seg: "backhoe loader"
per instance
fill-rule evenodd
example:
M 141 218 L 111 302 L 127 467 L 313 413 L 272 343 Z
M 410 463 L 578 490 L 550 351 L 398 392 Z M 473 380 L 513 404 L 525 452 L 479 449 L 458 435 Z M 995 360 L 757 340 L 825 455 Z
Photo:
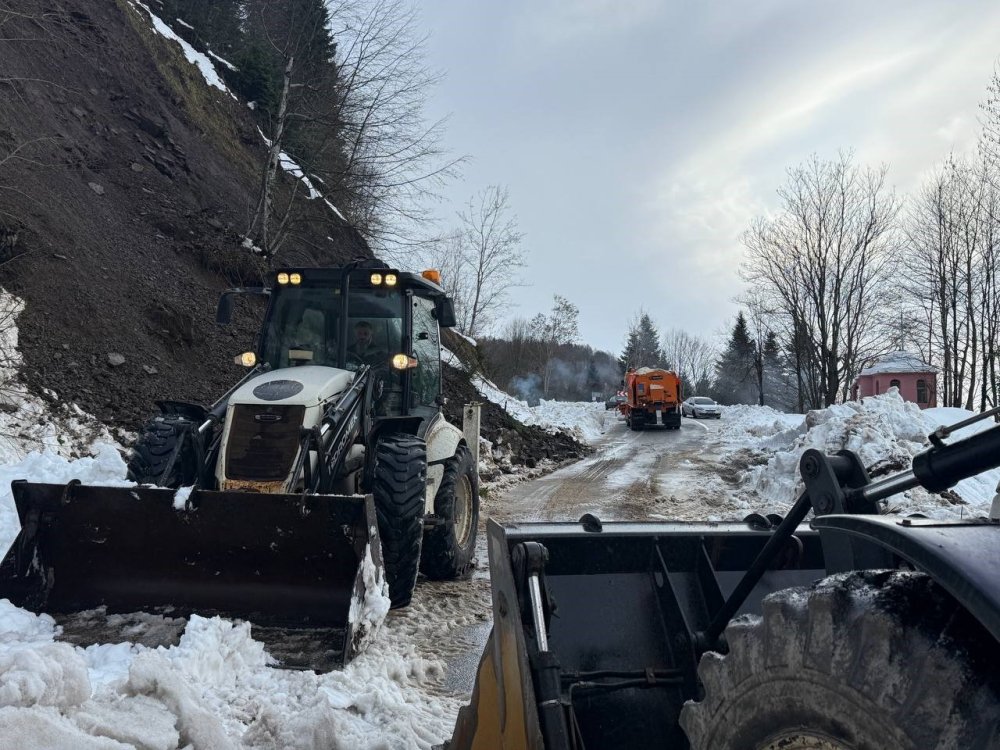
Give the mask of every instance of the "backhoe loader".
M 478 407 L 466 408 L 464 431 L 448 423 L 442 413 L 439 327 L 455 325 L 453 308 L 435 272 L 403 273 L 376 261 L 359 261 L 342 268 L 291 268 L 275 271 L 267 288 L 229 289 L 219 301 L 218 323 L 229 323 L 235 295 L 263 295 L 268 301 L 256 348 L 237 357 L 249 372 L 210 408 L 171 401 L 159 402 L 161 413 L 144 426 L 127 462 L 134 487 L 105 487 L 14 482 L 13 490 L 22 529 L 0 567 L 0 596 L 34 611 L 62 615 L 100 608 L 109 613 L 219 614 L 247 619 L 262 632 L 271 632 L 283 666 L 327 669 L 347 662 L 365 640 L 365 607 L 375 607 L 386 594 L 394 607 L 409 604 L 419 569 L 431 578 L 461 578 L 471 573 L 478 517 Z M 300 640 L 292 631 L 306 629 L 316 636 Z
M 1000 738 L 1000 494 L 989 517 L 949 521 L 885 514 L 881 502 L 917 486 L 940 493 L 963 479 L 1000 466 L 1000 425 L 953 443 L 944 442 L 955 430 L 1000 413 L 996 409 L 929 435 L 930 447 L 913 458 L 911 470 L 872 482 L 858 456 L 847 450 L 829 456 L 811 448 L 801 456 L 800 470 L 805 489 L 785 517 L 754 514 L 740 523 L 604 523 L 589 513 L 577 523 L 487 523 L 494 619 L 469 705 L 461 709 L 447 750 L 640 750 L 996 750 Z

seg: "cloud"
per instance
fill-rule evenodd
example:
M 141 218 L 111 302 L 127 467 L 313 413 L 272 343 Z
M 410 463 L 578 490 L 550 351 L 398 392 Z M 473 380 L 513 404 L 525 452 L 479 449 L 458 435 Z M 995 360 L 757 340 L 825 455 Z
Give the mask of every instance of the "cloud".
M 643 234 L 651 247 L 683 247 L 676 261 L 688 278 L 726 280 L 722 287 L 740 289 L 735 277 L 744 253 L 738 238 L 754 216 L 776 209 L 775 191 L 785 180 L 785 170 L 815 152 L 832 159 L 841 148 L 857 148 L 859 161 L 908 161 L 907 155 L 892 148 L 892 140 L 906 140 L 909 152 L 919 152 L 918 160 L 926 161 L 927 146 L 918 149 L 911 136 L 916 136 L 940 152 L 935 158 L 944 158 L 940 140 L 968 142 L 971 104 L 947 95 L 955 90 L 947 81 L 968 81 L 971 71 L 982 62 L 954 52 L 952 35 L 920 38 L 928 19 L 919 17 L 893 37 L 885 37 L 877 26 L 843 41 L 832 40 L 812 48 L 813 54 L 799 65 L 755 66 L 752 61 L 716 92 L 725 103 L 711 112 L 712 127 L 702 129 L 689 152 L 679 156 L 673 148 L 664 148 L 660 169 L 649 175 L 643 211 Z M 908 164 L 902 168 L 910 188 Z
M 663 3 L 658 0 L 539 0 L 525 6 L 516 23 L 517 30 L 531 41 L 560 45 L 578 42 L 584 39 L 611 34 L 621 34 L 649 21 L 663 10 Z

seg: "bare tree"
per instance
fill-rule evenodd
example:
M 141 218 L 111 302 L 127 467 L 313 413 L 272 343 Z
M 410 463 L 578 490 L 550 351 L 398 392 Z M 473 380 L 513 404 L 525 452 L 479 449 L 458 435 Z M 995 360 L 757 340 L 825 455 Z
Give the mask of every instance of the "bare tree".
M 464 268 L 469 280 L 464 290 L 468 296 L 463 301 L 468 317 L 467 329 L 462 332 L 474 337 L 491 325 L 493 318 L 506 302 L 510 289 L 520 284 L 519 271 L 525 264 L 525 253 L 521 243 L 524 235 L 518 230 L 516 218 L 510 215 L 508 189 L 490 185 L 470 200 L 466 210 L 461 213 L 461 251 Z
M 995 294 L 996 220 L 992 215 L 996 197 L 984 165 L 974 165 L 952 156 L 925 184 L 911 204 L 907 225 L 907 262 L 902 276 L 912 306 L 921 310 L 928 323 L 928 347 L 931 358 L 941 363 L 942 374 L 939 392 L 942 404 L 972 409 L 977 394 L 983 394 L 978 384 L 981 359 L 992 346 L 984 333 L 996 330 L 995 320 L 987 320 Z
M 289 3 L 284 0 L 249 0 L 248 19 L 267 39 L 272 52 L 280 58 L 284 72 L 281 96 L 268 128 L 269 158 L 263 170 L 261 194 L 251 224 L 250 238 L 259 244 L 262 231 L 268 235 L 264 253 L 273 259 L 291 237 L 304 241 L 303 227 L 317 223 L 338 229 L 348 222 L 358 228 L 380 254 L 400 262 L 427 219 L 426 202 L 463 159 L 449 158 L 440 143 L 445 121 L 427 123 L 424 117 L 426 99 L 439 77 L 424 66 L 424 38 L 417 33 L 415 10 L 398 0 L 342 0 L 330 3 Z M 297 177 L 279 204 L 269 192 L 279 154 L 285 153 L 284 164 Z M 294 9 L 300 6 L 311 12 L 295 14 Z
M 677 374 L 688 381 L 692 386 L 709 381 L 718 355 L 717 347 L 711 342 L 678 328 L 665 329 L 661 337 L 661 344 L 665 360 L 670 362 Z
M 886 166 L 875 169 L 855 167 L 850 154 L 843 154 L 829 163 L 815 156 L 789 172 L 786 184 L 778 192 L 782 207 L 775 217 L 756 219 L 742 237 L 747 251 L 741 275 L 756 288 L 814 350 L 818 369 L 818 382 L 813 384 L 824 406 L 846 397 L 852 375 L 857 372 L 860 362 L 882 346 L 880 328 L 874 324 L 881 316 L 880 296 L 888 276 L 899 203 L 886 184 Z
M 531 328 L 537 332 L 537 338 L 541 345 L 538 349 L 539 361 L 538 368 L 542 378 L 542 393 L 547 396 L 549 392 L 553 373 L 555 353 L 561 345 L 576 343 L 579 337 L 579 310 L 577 306 L 564 297 L 557 294 L 553 296 L 553 306 L 548 314 L 538 313 L 530 322 Z

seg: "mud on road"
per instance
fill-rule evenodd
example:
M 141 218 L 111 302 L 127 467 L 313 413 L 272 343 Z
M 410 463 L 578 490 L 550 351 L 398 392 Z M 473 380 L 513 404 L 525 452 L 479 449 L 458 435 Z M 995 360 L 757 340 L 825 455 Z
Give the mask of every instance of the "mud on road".
M 684 419 L 682 429 L 676 431 L 648 430 L 633 432 L 621 420 L 611 423 L 603 440 L 594 446 L 594 455 L 541 478 L 515 486 L 501 497 L 488 499 L 484 504 L 484 514 L 500 522 L 527 521 L 576 521 L 585 513 L 591 513 L 606 521 L 693 520 L 739 516 L 742 511 L 730 502 L 730 486 L 725 477 L 726 468 L 718 462 L 720 451 L 715 437 L 719 423 Z

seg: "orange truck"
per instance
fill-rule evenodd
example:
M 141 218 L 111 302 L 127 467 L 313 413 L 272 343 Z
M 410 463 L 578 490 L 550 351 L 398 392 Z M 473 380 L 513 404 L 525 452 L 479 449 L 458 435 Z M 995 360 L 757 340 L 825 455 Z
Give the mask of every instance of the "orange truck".
M 667 429 L 679 429 L 681 425 L 681 414 L 680 405 L 682 398 L 680 378 L 674 371 L 643 367 L 638 369 L 629 369 L 625 377 L 625 390 L 626 400 L 619 406 L 630 428 L 636 431 L 641 430 L 648 426 L 661 426 Z

